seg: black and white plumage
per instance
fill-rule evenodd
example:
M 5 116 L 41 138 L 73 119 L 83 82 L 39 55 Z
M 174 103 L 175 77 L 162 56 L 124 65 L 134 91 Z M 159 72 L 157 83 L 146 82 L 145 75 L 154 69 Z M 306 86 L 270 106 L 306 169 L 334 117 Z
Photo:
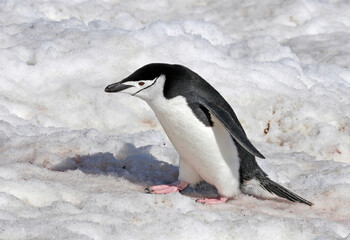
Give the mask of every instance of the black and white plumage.
M 299 202 L 309 205 L 313 204 L 269 179 L 267 175 L 257 164 L 255 157 L 265 158 L 250 142 L 230 105 L 226 101 L 213 87 L 197 74 L 184 66 L 158 63 L 153 63 L 140 68 L 128 77 L 121 81 L 106 87 L 105 92 L 124 92 L 145 100 L 154 112 L 173 145 L 180 155 L 179 174 L 179 183 L 164 186 L 174 186 L 175 192 L 184 189 L 189 184 L 194 185 L 204 180 L 217 188 L 219 194 L 226 199 L 237 195 L 241 186 L 252 180 L 257 180 L 261 187 L 276 195 L 294 202 Z M 159 190 L 154 186 L 152 192 L 161 193 L 167 193 L 174 190 Z

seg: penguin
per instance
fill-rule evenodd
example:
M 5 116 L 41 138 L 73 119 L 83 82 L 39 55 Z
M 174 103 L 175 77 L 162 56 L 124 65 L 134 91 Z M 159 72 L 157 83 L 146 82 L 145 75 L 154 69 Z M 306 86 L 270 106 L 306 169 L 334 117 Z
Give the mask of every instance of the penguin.
M 147 188 L 147 192 L 157 194 L 164 194 L 181 191 L 190 185 L 194 186 L 203 181 L 215 186 L 219 196 L 197 199 L 198 203 L 209 204 L 224 203 L 229 199 L 238 195 L 246 184 L 257 182 L 264 190 L 293 202 L 299 202 L 311 206 L 313 204 L 271 180 L 256 162 L 255 157 L 265 158 L 253 145 L 249 140 L 234 111 L 221 94 L 199 75 L 183 65 L 160 63 L 152 63 L 142 67 L 121 81 L 107 86 L 104 92 L 113 93 L 117 92 L 126 93 L 144 100 L 151 107 L 169 139 L 180 156 L 178 180 L 174 183 L 154 186 Z

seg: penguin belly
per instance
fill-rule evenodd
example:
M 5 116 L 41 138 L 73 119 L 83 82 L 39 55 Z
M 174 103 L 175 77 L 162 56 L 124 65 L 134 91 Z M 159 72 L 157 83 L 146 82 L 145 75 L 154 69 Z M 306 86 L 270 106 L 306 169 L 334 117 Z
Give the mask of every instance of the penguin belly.
M 160 98 L 148 103 L 155 113 L 168 137 L 180 156 L 179 171 L 179 180 L 185 181 L 193 185 L 198 183 L 203 180 L 217 188 L 219 194 L 226 197 L 231 197 L 239 194 L 239 167 L 240 161 L 236 147 L 230 135 L 222 124 L 215 116 L 211 115 L 211 119 L 214 124 L 213 126 L 205 126 L 195 115 L 187 103 L 185 98 L 180 96 L 170 99 Z

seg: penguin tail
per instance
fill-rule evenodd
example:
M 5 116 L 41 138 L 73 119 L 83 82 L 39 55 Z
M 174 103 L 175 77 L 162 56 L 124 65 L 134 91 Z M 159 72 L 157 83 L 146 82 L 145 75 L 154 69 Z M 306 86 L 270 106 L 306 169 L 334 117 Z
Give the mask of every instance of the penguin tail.
M 247 151 L 239 144 L 233 139 L 235 141 L 241 162 L 240 167 L 240 178 L 241 186 L 243 186 L 250 181 L 254 179 L 258 181 L 260 186 L 265 190 L 266 190 L 272 194 L 276 195 L 282 198 L 284 198 L 293 202 L 297 202 L 305 204 L 311 206 L 314 204 L 308 201 L 292 192 L 287 189 L 279 184 L 271 180 L 268 176 L 258 165 L 256 161 L 254 156 Z
M 301 197 L 285 188 L 279 184 L 273 181 L 266 176 L 263 176 L 261 180 L 261 176 L 259 176 L 258 178 L 261 187 L 269 192 L 278 196 L 289 200 L 293 202 L 298 202 L 311 206 L 313 205 L 313 203 Z

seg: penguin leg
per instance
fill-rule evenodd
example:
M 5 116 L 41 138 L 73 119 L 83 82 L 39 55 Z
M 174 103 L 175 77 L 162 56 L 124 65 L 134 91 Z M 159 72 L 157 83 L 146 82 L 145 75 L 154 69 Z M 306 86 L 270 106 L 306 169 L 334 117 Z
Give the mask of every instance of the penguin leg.
M 192 187 L 193 186 L 203 181 L 203 179 L 198 173 L 194 167 L 187 161 L 181 157 L 179 163 L 179 175 L 178 179 L 189 183 Z
M 216 204 L 223 203 L 227 202 L 229 198 L 224 196 L 219 196 L 217 197 L 209 198 L 197 199 L 196 201 L 197 203 L 208 204 Z
M 182 181 L 180 180 L 168 185 L 158 185 L 147 188 L 144 190 L 148 193 L 161 194 L 165 194 L 174 192 L 178 192 L 186 188 L 189 184 L 188 182 Z

